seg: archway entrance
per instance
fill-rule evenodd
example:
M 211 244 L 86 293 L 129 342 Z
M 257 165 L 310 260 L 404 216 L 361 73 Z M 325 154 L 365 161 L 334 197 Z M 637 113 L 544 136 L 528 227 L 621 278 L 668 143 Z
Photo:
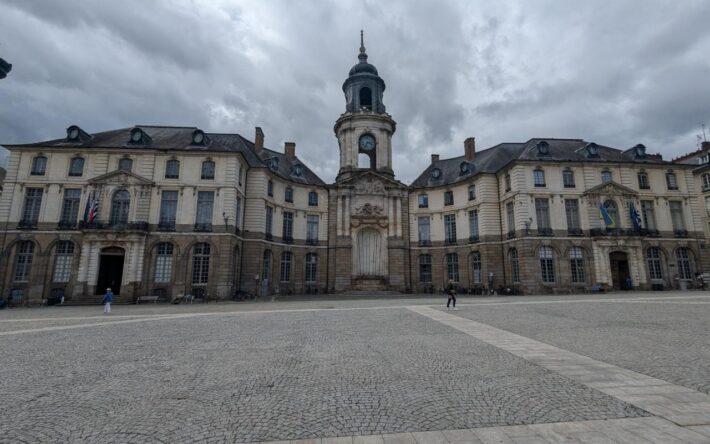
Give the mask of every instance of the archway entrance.
M 111 288 L 113 293 L 117 295 L 120 294 L 120 290 L 122 278 L 125 254 L 125 249 L 118 247 L 109 247 L 101 250 L 99 261 L 99 270 L 95 294 L 103 294 L 107 288 Z
M 617 290 L 626 290 L 631 289 L 627 282 L 630 275 L 629 271 L 628 254 L 620 251 L 610 252 L 609 260 L 610 258 L 610 267 L 612 276 L 613 288 Z

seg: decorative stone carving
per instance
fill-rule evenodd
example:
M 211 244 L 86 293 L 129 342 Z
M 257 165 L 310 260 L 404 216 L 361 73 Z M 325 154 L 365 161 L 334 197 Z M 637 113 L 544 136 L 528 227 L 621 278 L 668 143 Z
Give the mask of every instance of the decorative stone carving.
M 357 208 L 355 215 L 358 216 L 382 216 L 383 209 L 377 206 L 366 203 L 361 207 Z
M 355 192 L 359 194 L 385 194 L 385 188 L 382 182 L 371 177 L 367 177 L 355 183 Z

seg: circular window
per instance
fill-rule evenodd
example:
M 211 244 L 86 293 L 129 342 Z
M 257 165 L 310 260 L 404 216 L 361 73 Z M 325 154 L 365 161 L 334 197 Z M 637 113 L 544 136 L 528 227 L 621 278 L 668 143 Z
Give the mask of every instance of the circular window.
M 137 143 L 141 141 L 142 139 L 142 131 L 139 129 L 135 130 L 134 130 L 131 135 L 131 141 L 135 143 Z
M 68 139 L 70 140 L 74 140 L 78 139 L 79 133 L 79 129 L 76 127 L 71 127 L 68 131 Z
M 200 145 L 204 142 L 204 138 L 205 138 L 204 132 L 200 130 L 197 130 L 193 132 L 193 144 Z
M 549 145 L 546 141 L 542 141 L 537 144 L 537 147 L 540 154 L 548 154 L 549 152 Z
M 439 179 L 441 176 L 441 170 L 438 168 L 434 168 L 431 172 L 431 174 L 432 178 L 437 179 Z

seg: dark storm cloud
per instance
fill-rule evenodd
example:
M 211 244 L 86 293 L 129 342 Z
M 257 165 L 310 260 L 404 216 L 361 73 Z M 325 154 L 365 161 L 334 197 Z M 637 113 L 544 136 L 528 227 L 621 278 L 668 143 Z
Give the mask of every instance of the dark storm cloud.
M 398 125 L 393 142 L 394 168 L 399 178 L 409 182 L 426 166 L 433 151 L 445 157 L 460 155 L 464 138 L 475 135 L 479 149 L 509 141 L 523 141 L 533 137 L 576 137 L 624 148 L 640 142 L 669 157 L 694 149 L 700 122 L 710 122 L 710 66 L 705 52 L 710 39 L 704 19 L 710 15 L 710 3 L 692 0 L 676 4 L 660 1 L 597 1 L 593 2 L 525 1 L 496 2 L 474 1 L 423 2 L 333 1 L 329 2 L 168 0 L 158 1 L 0 0 L 0 56 L 15 64 L 11 75 L 0 83 L 0 140 L 6 144 L 61 137 L 66 127 L 76 123 L 91 132 L 140 124 L 195 125 L 209 131 L 236 132 L 252 139 L 254 125 L 264 128 L 267 146 L 279 150 L 285 140 L 297 142 L 297 153 L 328 181 L 338 169 L 338 147 L 331 127 L 345 107 L 341 86 L 357 55 L 359 29 L 364 28 L 368 54 L 387 84 L 384 103 Z

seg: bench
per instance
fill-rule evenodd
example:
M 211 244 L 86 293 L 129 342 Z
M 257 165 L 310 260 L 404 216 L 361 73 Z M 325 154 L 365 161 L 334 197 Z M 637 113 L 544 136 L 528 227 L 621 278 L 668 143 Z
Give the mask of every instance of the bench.
M 148 302 L 152 301 L 153 303 L 157 303 L 159 296 L 154 295 L 151 295 L 147 296 L 139 296 L 136 301 L 136 304 L 139 304 L 141 302 Z

